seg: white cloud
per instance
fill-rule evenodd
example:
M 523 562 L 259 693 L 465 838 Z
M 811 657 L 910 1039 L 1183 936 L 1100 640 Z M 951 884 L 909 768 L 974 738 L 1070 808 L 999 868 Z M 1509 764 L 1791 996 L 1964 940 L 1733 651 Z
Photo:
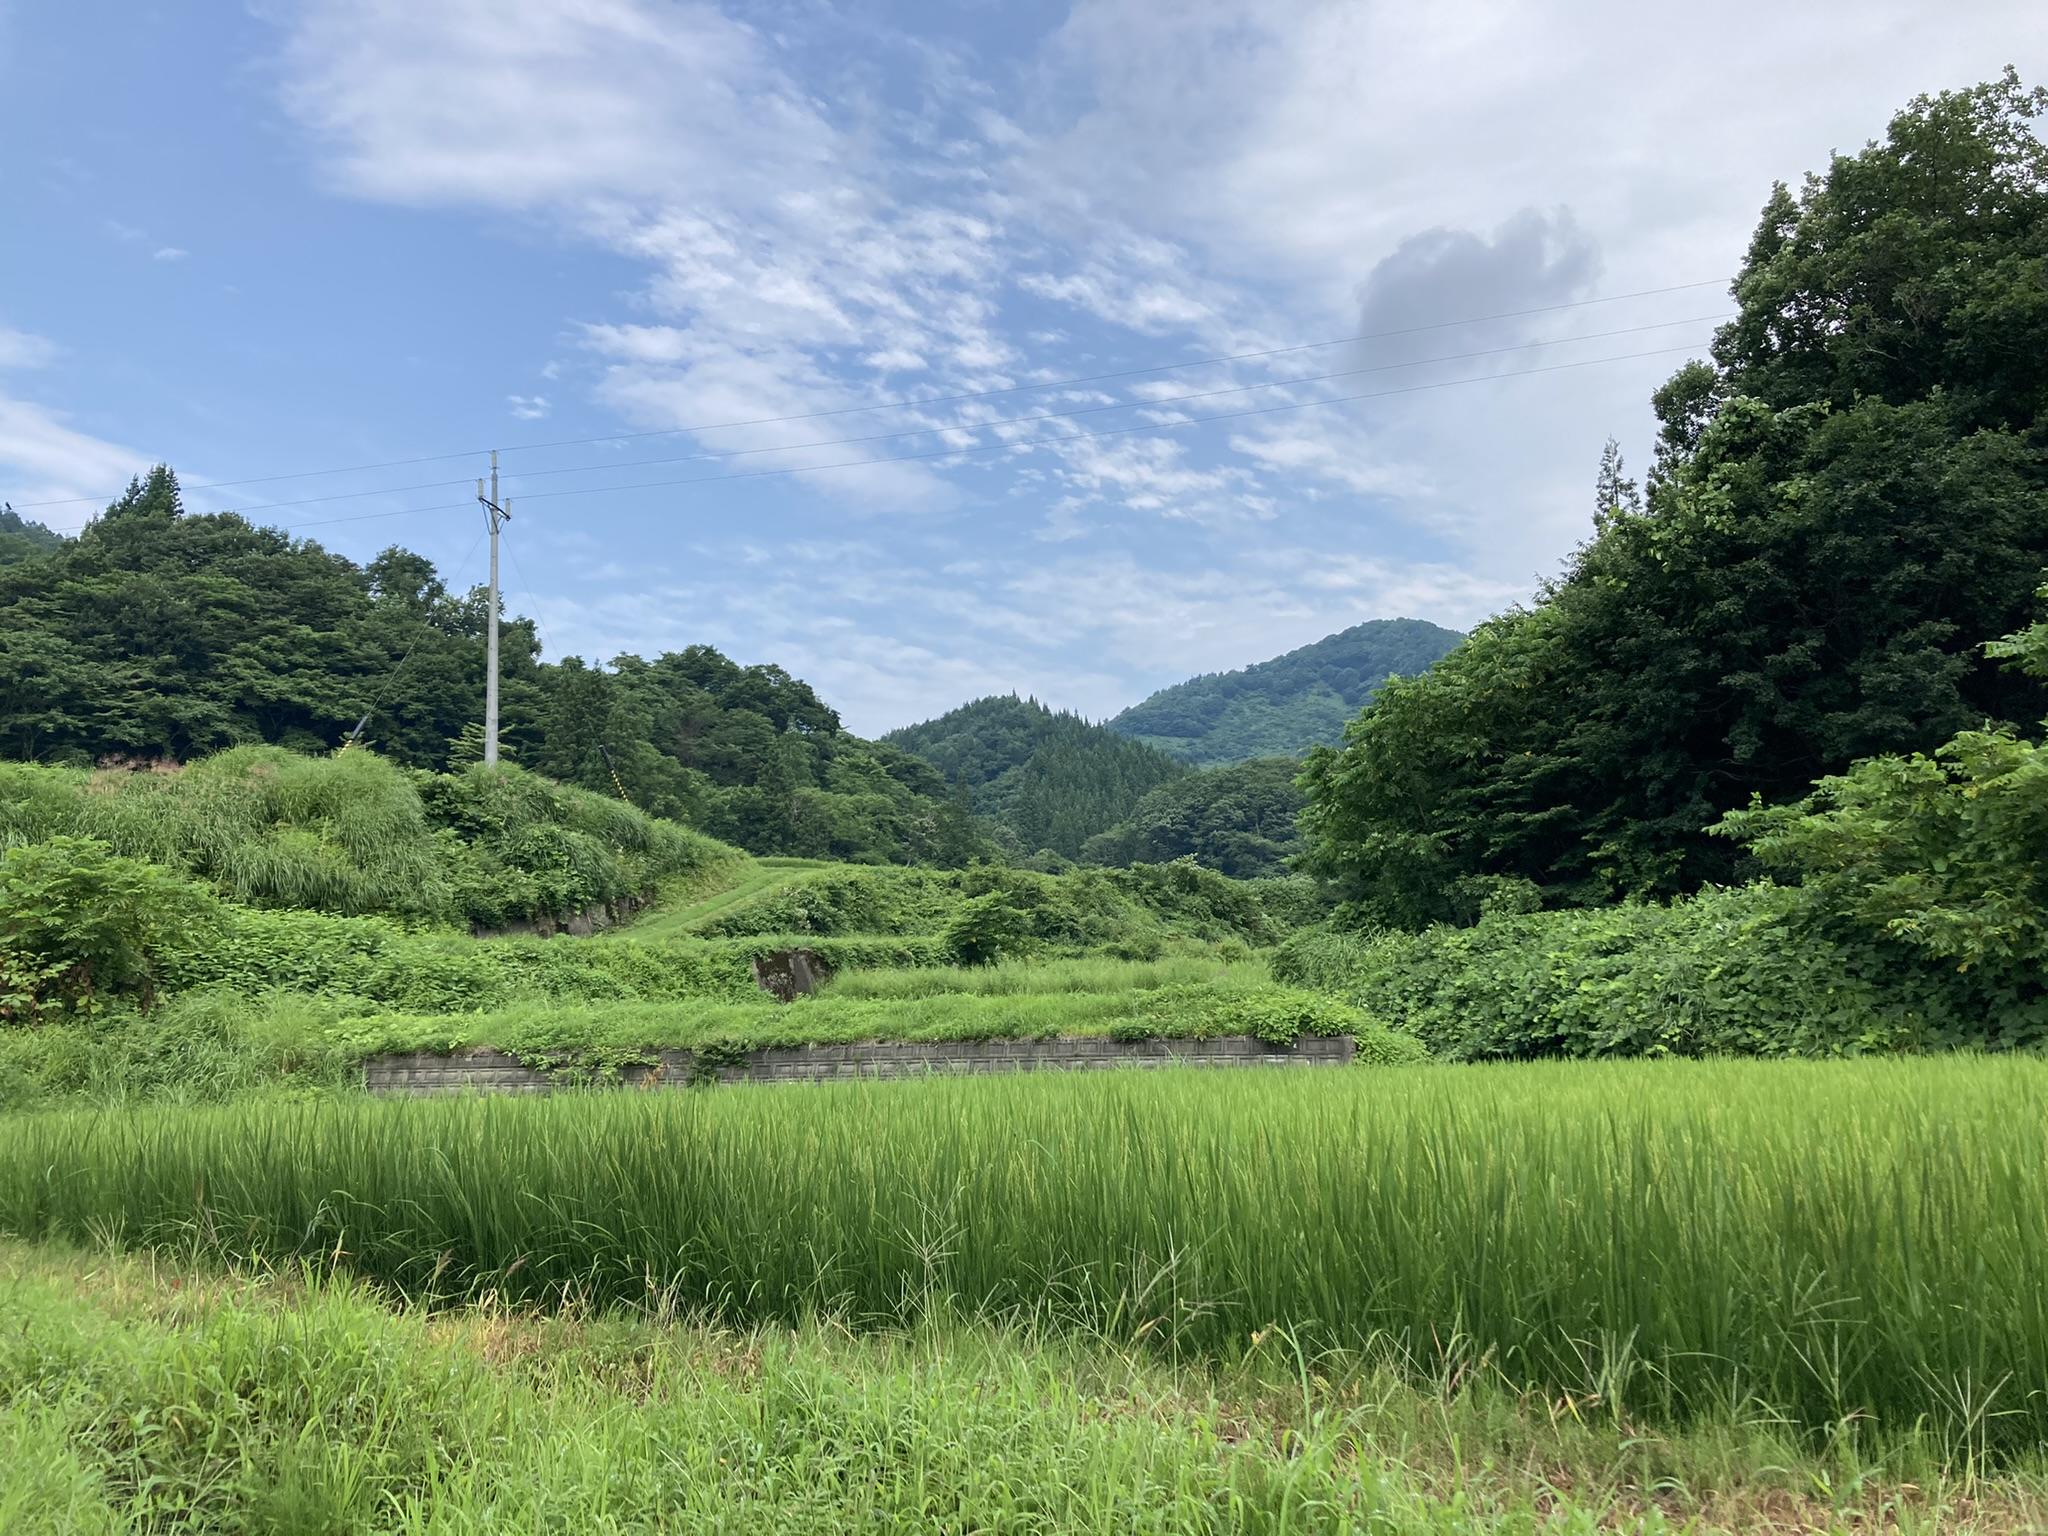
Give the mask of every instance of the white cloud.
M 152 253 L 152 260 L 161 263 L 169 263 L 181 261 L 187 259 L 190 253 L 185 249 L 173 246 L 161 246 Z
M 541 395 L 508 394 L 506 398 L 510 414 L 515 420 L 532 421 L 544 418 L 549 414 L 551 408 L 549 399 Z
M 9 487 L 4 498 L 59 529 L 75 530 L 97 512 L 110 487 L 120 486 L 151 462 L 146 455 L 75 429 L 59 413 L 33 402 L 0 396 L 0 481 Z M 88 498 L 73 505 L 34 510 L 33 503 Z
M 356 197 L 511 214 L 634 264 L 635 290 L 562 318 L 588 360 L 574 375 L 636 430 L 690 432 L 704 452 L 759 451 L 703 477 L 973 444 L 987 452 L 805 476 L 818 498 L 898 511 L 1008 520 L 1014 548 L 945 583 L 930 580 L 920 549 L 791 556 L 763 529 L 746 583 L 612 595 L 580 632 L 643 648 L 712 636 L 810 674 L 858 723 L 889 725 L 994 686 L 1050 692 L 1050 676 L 1087 677 L 1062 701 L 1106 713 L 1161 680 L 1271 655 L 1361 617 L 1404 612 L 1462 626 L 1528 590 L 1584 530 L 1592 464 L 1610 431 L 1645 459 L 1648 392 L 1680 359 L 1648 358 L 1518 380 L 1530 357 L 1426 368 L 1417 360 L 1706 312 L 1700 293 L 1439 330 L 1258 361 L 1119 380 L 1114 398 L 1151 412 L 1043 426 L 999 420 L 1053 407 L 1050 392 L 866 414 L 903 393 L 944 396 L 1524 309 L 1732 273 L 1767 188 L 1871 137 L 1912 92 L 1989 76 L 2016 47 L 2030 77 L 2048 66 L 2027 0 L 1937 10 L 1909 0 L 1644 12 L 1619 0 L 1451 0 L 1432 6 L 1075 0 L 1051 40 L 998 73 L 931 42 L 870 29 L 874 53 L 843 61 L 819 39 L 838 22 L 806 10 L 800 47 L 698 0 L 308 0 L 291 26 L 282 79 L 332 186 Z M 1385 366 L 1388 388 L 1474 382 L 1202 428 L 1162 401 L 1188 392 Z M 933 438 L 836 448 L 805 445 L 914 425 Z M 1277 389 L 1189 408 L 1204 416 L 1288 399 Z M 1161 430 L 1053 442 L 1075 430 L 1142 422 Z M 876 84 L 903 57 L 916 78 Z
M 32 369 L 44 366 L 56 357 L 59 350 L 54 343 L 45 338 L 25 332 L 0 326 L 0 369 Z

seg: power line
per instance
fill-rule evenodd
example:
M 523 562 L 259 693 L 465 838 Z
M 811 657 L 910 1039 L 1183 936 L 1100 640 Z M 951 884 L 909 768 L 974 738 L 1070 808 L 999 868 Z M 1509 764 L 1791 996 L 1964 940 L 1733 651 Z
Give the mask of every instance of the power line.
M 1265 389 L 1285 388 L 1371 374 L 1500 355 L 1728 319 L 1729 311 L 1577 335 L 1550 338 L 1447 355 L 1376 364 L 1285 379 L 1267 380 L 1145 399 L 1098 403 L 1009 417 L 926 426 L 855 436 L 600 464 L 567 466 L 516 473 L 513 478 L 521 482 L 545 477 L 727 459 L 894 440 L 953 431 L 974 431 L 1116 411 L 1155 408 Z M 249 513 L 468 485 L 466 478 L 325 494 L 226 510 Z
M 424 618 L 398 661 L 380 684 L 362 718 L 362 724 L 366 725 L 381 707 L 390 687 L 429 630 L 433 628 L 431 621 Z M 453 580 L 458 583 L 483 540 L 484 534 L 480 532 L 461 561 L 454 569 Z M 344 747 L 354 744 L 357 735 L 353 732 Z
M 1525 377 L 1696 351 L 1697 345 L 1686 345 L 1457 379 L 1424 382 L 1396 388 L 1191 417 L 1181 421 L 1118 426 L 1007 442 L 952 447 L 924 452 L 813 465 L 785 466 L 720 475 L 524 493 L 522 501 L 618 493 L 943 459 L 956 459 L 979 453 L 998 452 L 1022 453 L 1061 443 L 1143 432 L 1160 432 L 1304 409 Z M 426 514 L 469 507 L 470 502 L 433 505 L 276 526 L 286 531 L 342 523 Z
M 1413 326 L 1251 351 L 1003 387 L 924 397 L 905 397 L 856 405 L 723 422 L 517 444 L 502 451 L 523 452 L 813 420 L 863 412 L 952 403 L 1136 377 L 1149 374 L 1264 359 L 1323 348 L 1398 337 L 1699 289 L 1729 282 L 1728 277 L 1717 278 Z M 360 472 L 481 456 L 490 449 L 476 448 L 344 466 L 198 483 L 183 489 L 199 491 Z M 17 511 L 114 500 L 121 492 L 102 497 L 84 496 L 15 504 Z

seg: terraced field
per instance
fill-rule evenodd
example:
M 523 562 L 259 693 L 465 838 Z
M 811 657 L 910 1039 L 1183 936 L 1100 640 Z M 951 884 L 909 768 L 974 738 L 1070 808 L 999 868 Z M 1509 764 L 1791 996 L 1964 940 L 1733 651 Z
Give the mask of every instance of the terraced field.
M 807 874 L 835 868 L 854 868 L 819 860 L 768 857 L 755 859 L 733 866 L 731 882 L 677 905 L 661 905 L 651 909 L 637 922 L 612 932 L 626 934 L 638 940 L 654 940 L 695 935 L 701 924 L 758 895 L 796 882 Z

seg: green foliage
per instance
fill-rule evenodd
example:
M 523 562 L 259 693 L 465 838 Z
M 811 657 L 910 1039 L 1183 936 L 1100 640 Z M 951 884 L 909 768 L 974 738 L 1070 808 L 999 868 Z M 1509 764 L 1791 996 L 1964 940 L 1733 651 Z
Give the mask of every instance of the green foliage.
M 1282 876 L 1298 844 L 1296 819 L 1307 801 L 1297 782 L 1300 764 L 1291 759 L 1268 758 L 1195 772 L 1167 782 L 1146 793 L 1128 819 L 1086 841 L 1080 857 L 1088 864 L 1164 863 L 1187 856 L 1232 878 Z
M 345 1040 L 350 1000 L 277 993 L 255 1000 L 217 992 L 174 995 L 146 1014 L 130 1010 L 106 1013 L 89 1021 L 53 1020 L 34 1030 L 0 1030 L 0 1112 L 22 1111 L 54 1104 L 87 1102 L 105 1105 L 217 1102 L 251 1094 L 311 1094 L 359 1087 L 359 1067 Z
M 604 797 L 553 784 L 508 765 L 451 775 L 405 771 L 364 751 L 309 758 L 271 747 L 242 747 L 170 772 L 101 772 L 0 763 L 0 840 L 32 841 L 62 832 L 99 837 L 120 853 L 188 872 L 244 904 L 351 914 L 378 913 L 430 921 L 496 924 L 566 916 L 593 904 L 638 897 L 665 881 L 701 873 L 735 858 L 728 848 Z
M 64 538 L 40 522 L 25 519 L 9 505 L 0 504 L 0 565 L 48 554 L 60 548 Z
M 830 969 L 934 965 L 944 959 L 937 939 L 917 936 L 841 938 L 765 933 L 719 940 L 505 939 L 484 943 L 444 933 L 414 933 L 377 917 L 338 918 L 309 912 L 263 911 L 224 905 L 217 919 L 185 947 L 166 954 L 162 977 L 167 990 L 225 990 L 250 998 L 281 992 L 329 998 L 350 1012 L 458 1013 L 501 1008 L 524 1001 L 577 1002 L 759 999 L 751 965 L 756 956 L 799 945 L 819 954 Z
M 1155 1035 L 1188 1034 L 1207 1039 L 1227 1035 L 1247 1035 L 1272 1045 L 1292 1046 L 1303 1036 L 1329 1036 L 1358 1033 L 1375 1028 L 1360 1010 L 1315 991 L 1283 987 L 1226 990 L 1204 985 L 1180 985 L 1163 988 L 1150 995 L 1143 1015 Z
M 1641 1520 L 1639 1486 L 1658 1483 L 1658 1506 L 1693 1535 L 1854 1525 L 1865 1507 L 1901 1512 L 1901 1527 L 1980 1535 L 2025 1529 L 2042 1496 L 2038 1474 L 1989 1475 L 1971 1460 L 1945 1474 L 1939 1435 L 1814 1448 L 1730 1412 L 1677 1436 L 1517 1398 L 1488 1375 L 1447 1362 L 1443 1380 L 1417 1380 L 1402 1360 L 1317 1358 L 1306 1375 L 1283 1325 L 1226 1369 L 1141 1355 L 1116 1342 L 986 1326 L 927 1293 L 912 1331 L 860 1334 L 843 1318 L 739 1332 L 649 1309 L 551 1314 L 493 1306 L 409 1308 L 347 1278 L 300 1270 L 224 1276 L 201 1265 L 18 1243 L 0 1244 L 0 1455 L 0 1528 L 24 1536 L 149 1536 L 188 1530 L 366 1536 L 380 1532 L 719 1532 L 723 1536 L 832 1536 L 851 1531 L 1063 1532 L 1063 1536 L 1215 1536 L 1357 1526 L 1381 1536 L 1486 1536 L 1503 1531 L 1665 1531 L 1663 1516 Z M 1822 1493 L 1847 1479 L 1857 1492 L 1839 1503 Z
M 179 760 L 261 742 L 313 753 L 336 747 L 367 714 L 366 741 L 400 764 L 434 770 L 470 765 L 480 752 L 488 601 L 481 589 L 454 595 L 425 558 L 393 547 L 363 566 L 235 514 L 187 515 L 174 474 L 160 465 L 72 540 L 0 511 L 0 750 L 17 758 L 81 765 L 104 760 Z M 702 645 L 647 661 L 623 654 L 605 670 L 575 658 L 543 666 L 531 621 L 509 616 L 501 623 L 501 751 L 553 778 L 700 828 L 754 850 L 872 862 L 962 863 L 991 850 L 928 764 L 849 735 L 808 686 L 775 666 L 742 667 Z
M 731 1093 L 575 1094 L 541 1100 L 345 1101 L 20 1116 L 0 1141 L 0 1229 L 33 1239 L 100 1240 L 345 1267 L 401 1296 L 648 1308 L 650 1299 L 743 1326 L 829 1315 L 870 1327 L 915 1320 L 935 1296 L 989 1318 L 1085 1330 L 1176 1359 L 1232 1362 L 1276 1322 L 1311 1373 L 1334 1351 L 1382 1351 L 1454 1401 L 1468 1376 L 1624 1422 L 1633 1436 L 1693 1420 L 1779 1423 L 1833 1446 L 1845 1435 L 1938 1433 L 1956 1464 L 2033 1455 L 2048 1433 L 2048 1402 L 2030 1386 L 2048 1377 L 2048 1248 L 2037 1236 L 2048 1193 L 2048 1062 L 1960 1059 L 1843 1063 L 1571 1063 L 1372 1072 L 1088 1073 Z M 264 1358 L 327 1358 L 298 1346 Z
M 1138 739 L 1195 766 L 1227 764 L 1260 758 L 1292 758 L 1317 745 L 1336 745 L 1347 721 L 1369 702 L 1388 677 L 1421 672 L 1459 643 L 1458 633 L 1417 619 L 1370 620 L 1268 661 L 1231 672 L 1203 675 L 1157 692 L 1106 722 L 1110 729 Z
M 940 936 L 948 957 L 957 965 L 984 966 L 1027 955 L 1033 946 L 1033 922 L 1030 914 L 1010 900 L 1008 891 L 995 890 L 964 899 L 954 910 Z
M 1644 512 L 1621 503 L 1532 609 L 1493 619 L 1426 674 L 1388 685 L 1335 749 L 1311 755 L 1304 829 L 1316 870 L 1342 883 L 1368 918 L 1408 927 L 1474 920 L 1491 905 L 1578 905 L 1679 893 L 1745 879 L 1752 869 L 1738 845 L 1707 830 L 1753 796 L 1781 805 L 1864 757 L 1925 751 L 1984 722 L 2039 718 L 2048 690 L 1979 657 L 1974 641 L 2021 624 L 2048 554 L 2048 360 L 2048 151 L 2032 131 L 2045 99 L 2008 76 L 1998 83 L 1915 102 L 1895 119 L 1885 142 L 1837 159 L 1797 195 L 1775 192 L 1735 287 L 1740 313 L 1717 337 L 1714 364 L 1690 363 L 1656 398 L 1664 435 Z
M 1022 856 L 1048 850 L 1067 859 L 1077 858 L 1088 839 L 1129 816 L 1147 791 L 1176 777 L 1183 770 L 1162 753 L 1075 715 L 1011 695 L 978 699 L 932 721 L 891 732 L 883 741 L 934 765 L 984 819 L 994 825 L 1011 855 Z
M 1718 828 L 1744 843 L 1763 866 L 1797 886 L 1794 918 L 1820 942 L 1890 942 L 1927 965 L 1953 969 L 1952 990 L 1972 998 L 1988 1017 L 2048 1022 L 2048 758 L 2048 749 L 2003 728 L 1961 733 L 1930 755 L 1888 756 L 1860 761 L 1846 774 L 1821 780 L 1804 802 L 1732 812 Z M 2038 624 L 1985 648 L 2036 673 L 2048 672 L 2048 625 Z
M 2001 1000 L 1951 968 L 1920 963 L 1905 947 L 1877 935 L 1829 931 L 1804 921 L 1799 893 L 1760 884 L 1656 905 L 1631 903 L 1588 911 L 1493 915 L 1472 925 L 1362 936 L 1321 931 L 1297 936 L 1281 946 L 1272 963 L 1276 979 L 1339 994 L 1456 1059 L 1668 1055 L 1816 1056 L 1967 1048 L 2005 1050 L 2048 1043 L 2048 1007 Z
M 969 929 L 982 928 L 1000 954 L 1045 948 L 1065 953 L 1101 951 L 1129 958 L 1151 958 L 1174 942 L 1267 944 L 1322 914 L 1315 887 L 1297 878 L 1237 882 L 1184 859 L 1165 865 L 1049 874 L 1007 866 L 979 865 L 960 871 L 825 868 L 793 870 L 783 881 L 748 882 L 750 894 L 714 907 L 686 930 L 702 935 L 732 937 L 765 934 L 947 934 L 970 907 L 957 933 L 961 943 L 982 954 Z
M 211 914 L 212 903 L 193 887 L 145 863 L 111 854 L 103 843 L 88 839 L 60 837 L 0 851 L 0 1022 L 35 1025 L 48 1016 L 91 1015 L 126 997 L 152 1004 L 167 952 L 190 942 Z

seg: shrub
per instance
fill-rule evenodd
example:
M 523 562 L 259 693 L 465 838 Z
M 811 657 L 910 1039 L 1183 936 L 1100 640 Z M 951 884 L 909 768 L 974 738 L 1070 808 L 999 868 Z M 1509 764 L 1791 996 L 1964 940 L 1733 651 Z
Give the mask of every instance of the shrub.
M 1799 921 L 1799 893 L 1758 884 L 1658 905 L 1487 917 L 1471 927 L 1350 937 L 1326 932 L 1298 936 L 1281 947 L 1272 962 L 1275 978 L 1337 993 L 1418 1037 L 1438 1053 L 1460 1058 L 1738 1054 L 1816 1056 L 1961 1047 L 2009 1048 L 2040 1043 L 2045 1029 L 2030 1013 L 1987 1011 L 1953 972 L 1925 965 L 1895 943 L 1834 940 Z
M 111 1000 L 133 996 L 146 1008 L 152 1001 L 165 952 L 189 942 L 209 913 L 210 901 L 193 886 L 143 862 L 110 854 L 104 842 L 63 835 L 0 853 L 0 1020 L 36 1024 L 47 1013 L 89 1015 L 103 1010 Z
M 87 772 L 0 764 L 0 841 L 19 843 L 65 834 L 99 837 L 117 852 L 203 878 L 243 905 L 492 925 L 570 912 L 646 892 L 665 879 L 694 874 L 738 856 L 708 838 L 582 790 L 565 788 L 508 765 L 456 774 L 408 772 L 363 751 L 307 757 L 274 747 L 243 747 L 168 772 Z
M 1033 946 L 1031 917 L 999 890 L 962 900 L 940 937 L 947 954 L 955 964 L 978 966 L 990 965 L 1027 954 Z
M 1144 1015 L 1158 1034 L 1190 1034 L 1202 1037 L 1248 1035 L 1270 1044 L 1291 1046 L 1303 1036 L 1330 1036 L 1357 1032 L 1375 1027 L 1361 1010 L 1321 993 L 1290 987 L 1223 988 L 1182 984 L 1157 989 L 1146 1001 Z

